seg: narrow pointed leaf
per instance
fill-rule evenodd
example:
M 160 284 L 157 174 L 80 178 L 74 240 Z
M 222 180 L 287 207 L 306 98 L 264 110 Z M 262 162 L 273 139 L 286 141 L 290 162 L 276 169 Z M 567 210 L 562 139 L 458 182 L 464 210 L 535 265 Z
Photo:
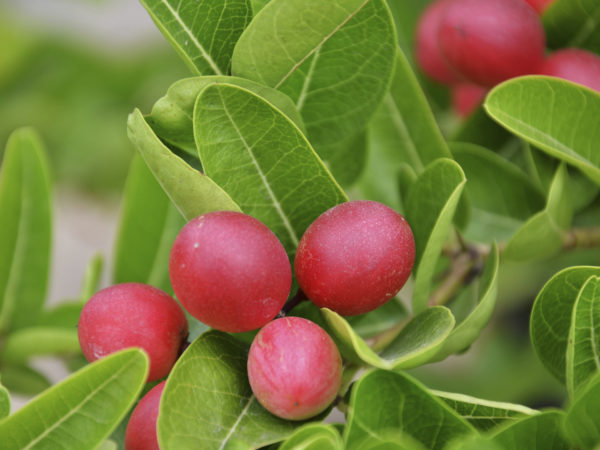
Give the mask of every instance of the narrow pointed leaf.
M 144 384 L 148 370 L 148 358 L 140 349 L 128 349 L 99 360 L 74 374 L 62 382 L 49 389 L 12 415 L 0 423 L 0 441 L 5 449 L 48 448 L 60 443 L 64 448 L 92 449 L 97 447 L 120 421 L 134 402 Z
M 4 364 L 0 375 L 2 382 L 10 392 L 23 395 L 31 396 L 36 395 L 51 387 L 51 383 L 47 378 L 36 370 L 24 365 L 12 365 Z
M 280 445 L 279 450 L 319 450 L 323 449 L 338 450 L 344 450 L 343 440 L 335 427 L 331 425 L 310 423 L 298 429 L 287 439 Z
M 188 220 L 207 212 L 219 210 L 228 210 L 239 211 L 237 204 L 216 184 L 208 177 L 194 169 L 181 159 L 175 155 L 159 140 L 143 117 L 140 111 L 136 109 L 128 118 L 128 136 L 166 193 L 182 215 Z
M 527 417 L 519 419 L 515 422 L 500 426 L 492 432 L 492 440 L 508 449 L 521 450 L 566 450 L 571 448 L 563 437 L 561 431 L 562 425 L 565 415 L 563 411 L 546 411 Z
M 0 174 L 0 256 L 0 330 L 21 328 L 35 322 L 46 297 L 50 259 L 51 237 L 51 199 L 49 171 L 42 142 L 34 130 L 25 127 L 14 132 L 8 140 Z
M 209 331 L 194 341 L 177 362 L 168 379 L 161 402 L 158 423 L 158 437 L 161 448 L 165 450 L 188 448 L 227 448 L 228 443 L 239 441 L 255 448 L 283 440 L 304 423 L 286 421 L 271 414 L 260 405 L 252 393 L 247 377 L 246 369 L 248 347 L 228 334 L 216 331 Z
M 152 285 L 167 292 L 171 291 L 168 269 L 168 262 L 170 249 L 179 231 L 185 225 L 185 220 L 169 199 L 141 157 L 136 155 L 132 162 L 125 189 L 115 252 L 113 283 L 138 282 Z
M 344 433 L 344 441 L 348 450 L 359 448 L 358 444 L 368 436 L 373 443 L 382 440 L 381 436 L 391 429 L 408 434 L 429 449 L 441 449 L 450 440 L 458 436 L 476 432 L 472 426 L 448 407 L 444 402 L 433 396 L 417 381 L 402 373 L 375 370 L 362 377 L 353 387 L 351 395 L 347 426 Z
M 539 293 L 533 305 L 530 322 L 530 333 L 533 346 L 539 358 L 549 371 L 564 384 L 566 375 L 566 354 L 573 309 L 577 298 L 582 287 L 591 276 L 600 276 L 600 267 L 582 266 L 577 266 L 565 269 L 555 275 L 547 282 Z
M 63 302 L 49 309 L 42 311 L 36 324 L 36 327 L 49 328 L 63 328 L 72 330 L 76 329 L 82 309 L 84 305 L 84 301 L 79 300 L 75 301 Z
M 587 88 L 556 78 L 537 76 L 530 76 L 510 80 L 495 87 L 488 95 L 485 102 L 486 111 L 504 127 L 552 156 L 575 166 L 597 184 L 600 184 L 600 155 L 595 144 L 600 138 L 600 129 L 597 118 L 600 113 L 600 94 Z
M 416 245 L 415 280 L 412 304 L 415 312 L 421 312 L 426 308 L 436 264 L 441 252 L 442 247 L 451 230 L 452 222 L 466 179 L 461 167 L 455 162 L 449 159 L 441 158 L 428 165 L 411 188 L 406 204 L 405 212 L 407 220 L 412 226 Z
M 183 0 L 141 0 L 156 25 L 189 67 L 194 73 L 209 75 L 214 74 L 218 75 L 227 74 L 231 62 L 231 58 L 235 44 L 252 17 L 250 0 L 200 0 L 191 2 Z
M 9 335 L 4 342 L 0 355 L 1 360 L 12 364 L 19 363 L 23 363 L 33 356 L 59 354 L 63 355 L 76 354 L 80 352 L 80 347 L 76 328 L 70 329 L 55 327 L 29 327 L 14 332 Z
M 4 419 L 4 418 L 10 414 L 10 407 L 11 409 L 10 401 L 10 397 L 8 392 L 4 386 L 0 385 L 0 420 Z
M 600 16 L 600 4 L 594 0 L 580 0 L 576 1 L 568 0 L 556 0 L 548 7 L 543 16 L 543 22 L 546 32 L 548 44 L 551 48 L 566 47 L 571 47 L 584 48 L 596 53 L 600 53 L 600 23 L 598 19 Z
M 228 192 L 245 213 L 252 215 L 264 223 L 275 233 L 291 256 L 306 228 L 324 211 L 348 199 L 296 126 L 285 116 L 266 101 L 247 90 L 232 85 L 220 84 L 208 86 L 199 95 L 194 112 L 194 130 L 200 158 L 207 175 Z
M 83 302 L 87 301 L 98 289 L 104 265 L 104 260 L 101 254 L 95 254 L 89 262 L 84 275 L 84 280 L 83 280 L 80 298 Z
M 570 440 L 580 448 L 587 449 L 593 449 L 600 441 L 600 374 L 596 374 L 577 394 L 568 409 L 564 423 L 566 433 Z

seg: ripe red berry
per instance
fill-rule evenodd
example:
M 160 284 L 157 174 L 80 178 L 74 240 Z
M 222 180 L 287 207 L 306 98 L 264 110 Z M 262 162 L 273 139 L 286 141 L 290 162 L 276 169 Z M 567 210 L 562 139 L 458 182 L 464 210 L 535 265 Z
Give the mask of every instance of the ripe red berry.
M 527 4 L 521 0 L 453 0 L 445 9 L 441 19 L 438 38 L 442 55 L 451 68 L 470 82 L 484 86 L 492 86 L 509 78 L 537 72 L 543 62 L 545 46 L 545 34 L 538 14 Z
M 157 433 L 157 421 L 158 417 L 160 400 L 166 383 L 165 380 L 152 388 L 139 402 L 135 408 L 130 418 L 126 429 L 125 438 L 125 450 L 160 450 L 159 447 Z
M 148 381 L 154 381 L 167 375 L 176 361 L 179 350 L 188 333 L 188 324 L 183 311 L 174 299 L 164 292 L 154 287 L 138 283 L 123 283 L 106 288 L 96 293 L 85 305 L 81 313 L 78 325 L 79 341 L 83 352 L 88 361 L 92 362 L 109 354 L 128 347 L 140 347 L 148 354 L 150 362 Z
M 430 4 L 423 12 L 417 24 L 416 35 L 415 55 L 419 66 L 429 77 L 443 84 L 449 84 L 459 81 L 458 76 L 452 71 L 444 60 L 440 52 L 438 41 L 438 36 L 440 20 L 444 9 L 450 0 L 439 0 Z
M 295 271 L 298 283 L 309 299 L 320 307 L 327 307 L 343 315 L 357 315 L 373 310 L 392 298 L 403 286 L 411 273 L 415 256 L 415 246 L 412 231 L 404 217 L 385 205 L 372 201 L 353 201 L 338 205 L 325 212 L 310 225 L 300 241 L 295 260 Z
M 466 83 L 460 83 L 452 87 L 452 103 L 454 111 L 461 117 L 467 117 L 481 104 L 488 90 L 488 89 L 477 85 Z
M 194 219 L 184 226 L 177 237 L 171 250 L 169 265 L 170 279 L 176 295 L 190 314 L 211 327 L 228 332 L 243 332 L 260 328 L 276 316 L 287 299 L 291 286 L 291 268 L 285 249 L 270 229 L 253 217 L 241 213 L 229 211 L 220 211 L 204 214 Z
M 554 0 L 525 0 L 541 15 Z
M 557 51 L 553 53 L 547 58 L 540 71 L 541 74 L 561 78 L 583 85 L 600 92 L 600 57 L 593 53 L 584 50 L 572 48 Z
M 311 321 L 297 317 L 286 317 L 272 321 L 259 331 L 252 343 L 248 358 L 248 377 L 253 392 L 260 403 L 269 411 L 279 417 L 291 420 L 303 420 L 322 412 L 334 399 L 340 387 L 342 371 L 341 357 L 335 343 L 323 329 Z

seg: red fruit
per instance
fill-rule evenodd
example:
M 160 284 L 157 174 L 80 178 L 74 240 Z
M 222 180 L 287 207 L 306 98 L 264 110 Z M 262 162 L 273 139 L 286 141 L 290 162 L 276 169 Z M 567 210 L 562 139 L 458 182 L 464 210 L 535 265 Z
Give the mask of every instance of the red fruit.
M 126 429 L 125 438 L 125 450 L 159 450 L 157 431 L 157 423 L 160 401 L 166 382 L 165 380 L 152 388 L 139 402 L 135 408 L 130 418 Z
M 167 375 L 176 361 L 179 350 L 188 333 L 188 325 L 185 315 L 175 300 L 164 292 L 154 287 L 138 283 L 123 283 L 106 288 L 93 295 L 82 309 L 78 325 L 78 333 L 80 345 L 87 360 L 91 362 L 117 351 L 130 347 L 140 347 L 148 354 L 150 362 L 148 381 L 154 381 Z
M 310 225 L 300 241 L 295 260 L 295 271 L 298 283 L 309 299 L 320 307 L 327 307 L 343 315 L 357 315 L 373 310 L 391 299 L 403 286 L 411 273 L 415 256 L 415 246 L 412 231 L 404 217 L 383 204 L 372 201 L 353 201 L 338 205 L 325 212 Z
M 206 213 L 192 220 L 181 230 L 172 247 L 169 262 L 170 279 L 176 295 L 190 314 L 211 327 L 228 332 L 243 332 L 259 328 L 274 318 L 281 309 L 289 294 L 291 286 L 291 268 L 285 249 L 274 234 L 263 224 L 255 218 L 241 213 L 228 211 Z
M 459 80 L 457 75 L 453 73 L 441 55 L 438 40 L 439 23 L 444 9 L 450 1 L 446 0 L 439 0 L 430 4 L 423 12 L 417 24 L 415 54 L 419 66 L 428 76 L 442 84 L 451 84 Z
M 572 48 L 556 51 L 547 58 L 540 71 L 541 74 L 561 78 L 583 85 L 600 92 L 600 57 L 593 53 L 584 50 Z
M 525 0 L 541 15 L 554 0 Z
M 259 331 L 252 343 L 248 358 L 248 375 L 251 388 L 259 402 L 269 411 L 279 417 L 290 420 L 303 420 L 322 412 L 334 399 L 341 385 L 342 364 L 339 352 L 334 342 L 324 330 L 311 321 L 297 317 L 284 317 L 271 322 Z
M 454 111 L 461 117 L 465 118 L 471 114 L 482 102 L 489 89 L 472 84 L 462 83 L 452 87 L 452 103 Z
M 539 17 L 530 6 L 521 0 L 455 0 L 448 4 L 440 23 L 439 43 L 442 54 L 451 68 L 472 83 L 484 86 L 491 86 L 513 77 L 537 72 L 543 62 L 545 46 L 545 34 Z

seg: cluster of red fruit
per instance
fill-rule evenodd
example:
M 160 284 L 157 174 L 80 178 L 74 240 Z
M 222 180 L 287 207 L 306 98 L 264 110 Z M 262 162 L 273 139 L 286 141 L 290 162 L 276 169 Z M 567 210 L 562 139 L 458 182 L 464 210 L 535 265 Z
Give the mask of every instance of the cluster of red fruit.
M 416 42 L 416 58 L 421 69 L 430 77 L 440 83 L 451 86 L 454 108 L 459 115 L 466 116 L 482 101 L 488 89 L 505 80 L 522 75 L 535 74 L 559 77 L 583 85 L 600 92 L 600 57 L 593 53 L 575 48 L 561 49 L 545 57 L 545 34 L 539 15 L 555 0 L 436 0 L 426 8 L 417 25 Z
M 256 398 L 271 413 L 288 420 L 303 420 L 324 411 L 335 398 L 341 384 L 342 362 L 338 349 L 329 335 L 315 323 L 299 317 L 277 317 L 289 297 L 292 281 L 291 266 L 284 247 L 269 228 L 251 216 L 231 211 L 206 213 L 192 220 L 183 227 L 172 246 L 169 263 L 170 280 L 175 294 L 185 309 L 198 320 L 218 330 L 234 333 L 260 329 L 253 341 L 248 356 L 248 379 Z M 319 307 L 327 307 L 343 315 L 355 315 L 368 312 L 384 304 L 400 290 L 410 275 L 415 257 L 415 245 L 411 228 L 402 216 L 383 204 L 371 201 L 354 201 L 341 204 L 325 212 L 312 223 L 300 240 L 294 262 L 295 275 L 302 292 Z M 121 349 L 134 346 L 143 348 L 150 357 L 149 382 L 168 376 L 187 337 L 188 327 L 184 313 L 176 301 L 167 294 L 153 287 L 137 283 L 125 283 L 101 290 L 85 304 L 78 326 L 80 343 L 87 360 L 92 361 Z M 126 449 L 157 448 L 156 423 L 164 381 L 151 390 L 139 403 L 132 415 L 126 433 Z

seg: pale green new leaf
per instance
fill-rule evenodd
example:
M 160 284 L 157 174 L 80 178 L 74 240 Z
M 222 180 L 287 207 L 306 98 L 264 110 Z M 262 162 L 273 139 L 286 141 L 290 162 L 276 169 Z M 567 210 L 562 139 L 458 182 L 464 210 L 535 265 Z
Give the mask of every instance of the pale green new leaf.
M 209 178 L 190 166 L 180 158 L 175 155 L 159 140 L 143 117 L 140 111 L 136 109 L 128 118 L 128 136 L 135 146 L 163 189 L 182 215 L 188 220 L 208 212 L 219 210 L 227 210 L 240 211 L 238 205 L 233 201 L 230 196 Z
M 585 449 L 590 449 L 595 448 L 600 441 L 600 374 L 596 374 L 577 394 L 568 409 L 564 423 L 564 428 L 569 439 L 580 448 Z
M 487 96 L 484 105 L 488 113 L 503 126 L 545 152 L 578 168 L 597 184 L 600 184 L 600 155 L 596 144 L 600 139 L 600 129 L 598 117 L 600 113 L 600 94 L 592 90 L 561 79 L 539 76 L 529 76 L 509 80 L 495 87 Z
M 26 362 L 31 357 L 42 355 L 50 355 L 57 354 L 66 355 L 80 353 L 80 347 L 76 328 L 69 329 L 56 327 L 29 327 L 14 332 L 8 335 L 3 344 L 0 354 L 0 360 L 12 364 L 18 364 Z
M 161 448 L 165 450 L 191 448 L 227 448 L 228 443 L 239 441 L 255 448 L 283 440 L 304 423 L 286 421 L 271 414 L 260 405 L 252 393 L 248 380 L 246 370 L 248 348 L 238 340 L 228 334 L 217 331 L 210 331 L 197 338 L 178 360 L 169 377 L 161 400 L 158 424 L 158 437 Z
M 48 164 L 42 142 L 34 129 L 23 128 L 13 132 L 8 141 L 0 175 L 0 330 L 21 328 L 35 322 L 46 297 L 50 259 L 51 237 L 51 189 Z
M 347 450 L 359 448 L 361 441 L 368 437 L 374 444 L 383 440 L 386 432 L 391 429 L 408 434 L 430 449 L 441 449 L 451 439 L 461 435 L 475 433 L 474 428 L 441 400 L 433 396 L 417 381 L 404 374 L 380 370 L 375 370 L 364 376 L 353 385 L 350 401 L 347 425 L 344 432 L 344 439 Z
M 233 85 L 220 84 L 207 86 L 199 95 L 194 112 L 194 132 L 201 161 L 207 175 L 224 189 L 246 214 L 250 214 L 264 223 L 277 235 L 291 257 L 294 253 L 300 238 L 308 226 L 324 211 L 348 199 L 298 128 L 285 116 L 268 102 L 249 91 Z
M 548 44 L 551 48 L 570 47 L 584 48 L 596 53 L 600 53 L 600 4 L 595 0 L 554 0 L 545 12 L 543 16 L 543 23 L 545 28 Z
M 167 292 L 171 291 L 168 269 L 168 264 L 170 249 L 179 231 L 185 224 L 185 220 L 169 199 L 141 157 L 137 154 L 132 161 L 123 196 L 120 224 L 116 241 L 113 278 L 114 283 L 137 282 L 152 285 Z
M 148 371 L 148 358 L 140 349 L 128 349 L 103 358 L 84 368 L 46 391 L 15 413 L 0 423 L 0 441 L 6 450 L 51 448 L 59 443 L 63 448 L 92 449 L 97 447 L 119 423 L 133 403 L 144 385 Z
M 591 276 L 600 276 L 600 267 L 575 266 L 565 269 L 555 275 L 547 282 L 539 293 L 533 305 L 530 322 L 530 333 L 533 346 L 541 361 L 551 373 L 561 381 L 565 383 L 566 373 L 566 354 L 573 310 L 576 300 L 582 287 Z
M 502 445 L 507 449 L 516 450 L 566 450 L 571 448 L 562 436 L 561 426 L 565 416 L 564 412 L 556 410 L 545 411 L 528 417 L 522 418 L 514 422 L 501 425 L 496 429 L 491 432 L 492 441 Z
M 0 385 L 0 420 L 4 419 L 4 418 L 10 414 L 10 410 L 11 406 L 10 401 L 10 397 L 8 392 L 4 386 Z M 0 375 L 1 377 L 1 372 Z
M 285 441 L 280 445 L 279 450 L 320 450 L 324 449 L 333 450 L 344 450 L 344 445 L 340 435 L 333 425 L 328 424 L 310 423 L 299 428 Z
M 427 166 L 410 189 L 405 208 L 406 219 L 411 224 L 415 240 L 416 250 L 416 256 L 414 268 L 415 280 L 412 303 L 413 309 L 416 313 L 423 311 L 427 306 L 427 302 L 437 261 L 440 255 L 442 247 L 450 232 L 453 217 L 466 181 L 465 176 L 460 166 L 455 162 L 446 158 L 440 158 Z
M 592 276 L 582 286 L 573 308 L 566 355 L 566 382 L 571 398 L 585 382 L 600 370 L 600 277 Z
M 191 70 L 198 74 L 212 75 L 226 75 L 231 63 L 231 58 L 235 44 L 252 17 L 250 0 L 197 0 L 193 1 L 179 0 L 140 0 L 157 26 Z

